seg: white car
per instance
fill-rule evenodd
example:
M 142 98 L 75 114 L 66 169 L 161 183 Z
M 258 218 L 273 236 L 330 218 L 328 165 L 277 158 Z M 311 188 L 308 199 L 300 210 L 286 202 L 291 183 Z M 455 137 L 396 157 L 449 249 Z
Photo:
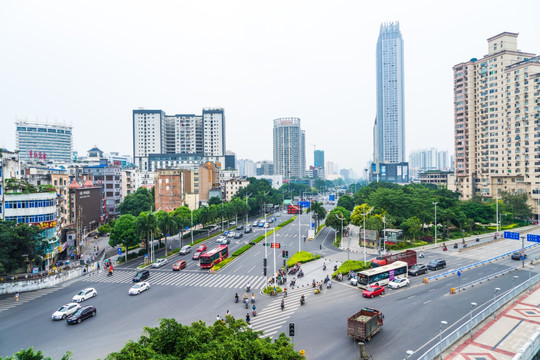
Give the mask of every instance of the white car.
M 223 242 L 222 241 L 227 239 L 226 236 L 220 236 L 218 237 L 216 242 L 219 243 Z
M 152 264 L 152 268 L 159 268 L 167 264 L 168 263 L 167 259 L 163 258 L 159 259 L 158 259 Z
M 229 238 L 234 238 L 235 234 L 235 232 L 232 232 L 232 231 L 228 233 L 227 236 Z
M 392 289 L 397 289 L 403 287 L 405 287 L 409 285 L 409 279 L 407 278 L 397 277 L 393 279 L 395 280 L 389 282 L 388 286 Z
M 136 283 L 130 288 L 129 293 L 129 295 L 137 295 L 141 293 L 141 292 L 149 289 L 150 288 L 150 284 L 147 282 L 138 282 L 140 283 Z
M 92 288 L 87 288 L 82 290 L 72 298 L 72 301 L 75 302 L 81 302 L 97 295 L 97 293 L 96 289 Z
M 52 320 L 63 320 L 70 316 L 71 315 L 76 311 L 82 307 L 77 303 L 70 303 L 65 305 L 64 305 L 57 310 L 57 311 L 52 314 Z

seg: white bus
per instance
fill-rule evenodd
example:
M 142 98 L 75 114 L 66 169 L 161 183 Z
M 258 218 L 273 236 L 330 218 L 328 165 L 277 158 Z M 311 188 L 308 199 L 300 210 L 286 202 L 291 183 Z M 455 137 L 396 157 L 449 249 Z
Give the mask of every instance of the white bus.
M 403 277 L 407 277 L 408 270 L 408 266 L 406 262 L 401 261 L 397 261 L 390 264 L 370 269 L 357 273 L 357 286 L 358 286 L 364 289 L 371 287 L 373 285 L 385 286 L 397 276 Z

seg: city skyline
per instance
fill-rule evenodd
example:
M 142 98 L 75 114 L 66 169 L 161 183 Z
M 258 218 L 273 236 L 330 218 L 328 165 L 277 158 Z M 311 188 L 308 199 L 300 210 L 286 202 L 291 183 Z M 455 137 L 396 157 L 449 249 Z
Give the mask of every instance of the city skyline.
M 436 147 L 453 153 L 453 66 L 474 56 L 479 58 L 486 53 L 486 39 L 505 31 L 520 33 L 520 48 L 534 50 L 538 33 L 534 17 L 540 5 L 533 1 L 520 2 L 518 6 L 506 7 L 505 2 L 475 3 L 460 1 L 435 6 L 427 1 L 365 5 L 347 1 L 329 6 L 322 2 L 276 2 L 270 7 L 244 2 L 229 4 L 204 0 L 195 4 L 165 2 L 148 6 L 130 2 L 104 3 L 96 2 L 91 6 L 64 1 L 53 1 L 54 7 L 35 1 L 2 3 L 0 14 L 0 42 L 5 54 L 0 61 L 0 93 L 4 100 L 0 106 L 4 128 L 0 135 L 0 147 L 15 150 L 15 120 L 44 121 L 48 119 L 72 125 L 74 148 L 80 154 L 96 145 L 106 152 L 132 153 L 131 111 L 139 107 L 163 109 L 166 113 L 209 107 L 223 107 L 227 113 L 226 144 L 239 158 L 268 159 L 272 156 L 271 120 L 281 117 L 301 117 L 306 135 L 306 145 L 325 150 L 325 157 L 361 174 L 373 151 L 371 135 L 376 103 L 375 49 L 380 23 L 398 21 L 407 45 L 404 62 L 405 82 L 405 105 L 407 157 L 412 148 Z M 306 164 L 313 164 L 313 151 L 307 151 Z M 199 27 L 202 21 L 211 25 Z

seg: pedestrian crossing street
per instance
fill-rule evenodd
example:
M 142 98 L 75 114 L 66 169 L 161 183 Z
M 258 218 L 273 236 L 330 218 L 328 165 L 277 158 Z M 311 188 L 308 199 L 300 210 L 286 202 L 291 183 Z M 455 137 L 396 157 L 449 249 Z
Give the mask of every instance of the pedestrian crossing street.
M 263 331 L 262 337 L 273 337 L 277 335 L 278 331 L 287 321 L 291 316 L 300 306 L 300 298 L 303 294 L 307 304 L 303 306 L 308 306 L 309 301 L 308 297 L 313 293 L 313 289 L 310 287 L 305 287 L 287 291 L 288 295 L 285 299 L 285 307 L 282 312 L 280 305 L 283 296 L 278 296 L 263 309 L 257 309 L 257 317 L 251 317 L 250 323 L 254 331 Z
M 15 294 L 11 294 L 7 297 L 0 300 L 0 312 L 4 311 L 24 303 L 29 302 L 35 299 L 56 291 L 62 287 L 51 287 L 53 288 L 48 288 L 41 290 L 34 291 L 28 292 L 21 292 L 18 301 L 15 300 Z
M 150 277 L 146 280 L 152 285 L 186 286 L 203 287 L 226 288 L 245 288 L 247 284 L 250 284 L 252 289 L 262 289 L 265 281 L 265 276 L 245 275 L 228 275 L 183 271 L 178 272 L 168 271 L 150 271 Z M 135 274 L 134 270 L 122 270 L 116 269 L 113 276 L 107 276 L 106 272 L 97 273 L 92 276 L 86 277 L 83 281 L 91 282 L 112 283 L 132 283 L 132 279 Z

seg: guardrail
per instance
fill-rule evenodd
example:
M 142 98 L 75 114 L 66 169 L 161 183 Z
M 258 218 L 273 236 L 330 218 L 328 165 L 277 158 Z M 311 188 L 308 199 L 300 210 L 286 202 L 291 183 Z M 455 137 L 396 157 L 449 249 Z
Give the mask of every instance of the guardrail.
M 438 356 L 461 338 L 466 335 L 488 317 L 492 315 L 496 311 L 510 301 L 516 296 L 540 280 L 540 274 L 537 274 L 503 294 L 488 306 L 462 325 L 442 339 L 420 356 L 416 360 L 431 360 Z M 539 341 L 537 336 L 535 340 L 536 344 Z
M 516 270 L 516 268 L 508 268 L 492 274 L 473 281 L 465 284 L 459 287 L 458 290 L 465 289 L 468 287 L 474 287 L 475 284 L 480 284 L 484 282 L 484 281 L 488 281 L 493 278 L 497 278 L 497 277 Z
M 536 354 L 540 351 L 540 328 L 520 350 L 520 352 L 514 356 L 512 360 L 516 360 L 527 359 L 525 360 L 533 359 Z
M 480 266 L 502 258 L 512 254 L 516 252 L 516 250 L 485 260 L 479 262 L 464 266 L 460 268 L 453 270 L 448 271 L 441 274 L 435 275 L 427 278 L 428 282 L 432 280 L 436 280 L 442 277 L 445 277 L 456 273 L 459 271 L 463 271 L 471 268 Z M 524 247 L 524 250 L 537 246 L 539 244 L 533 244 L 528 246 Z

